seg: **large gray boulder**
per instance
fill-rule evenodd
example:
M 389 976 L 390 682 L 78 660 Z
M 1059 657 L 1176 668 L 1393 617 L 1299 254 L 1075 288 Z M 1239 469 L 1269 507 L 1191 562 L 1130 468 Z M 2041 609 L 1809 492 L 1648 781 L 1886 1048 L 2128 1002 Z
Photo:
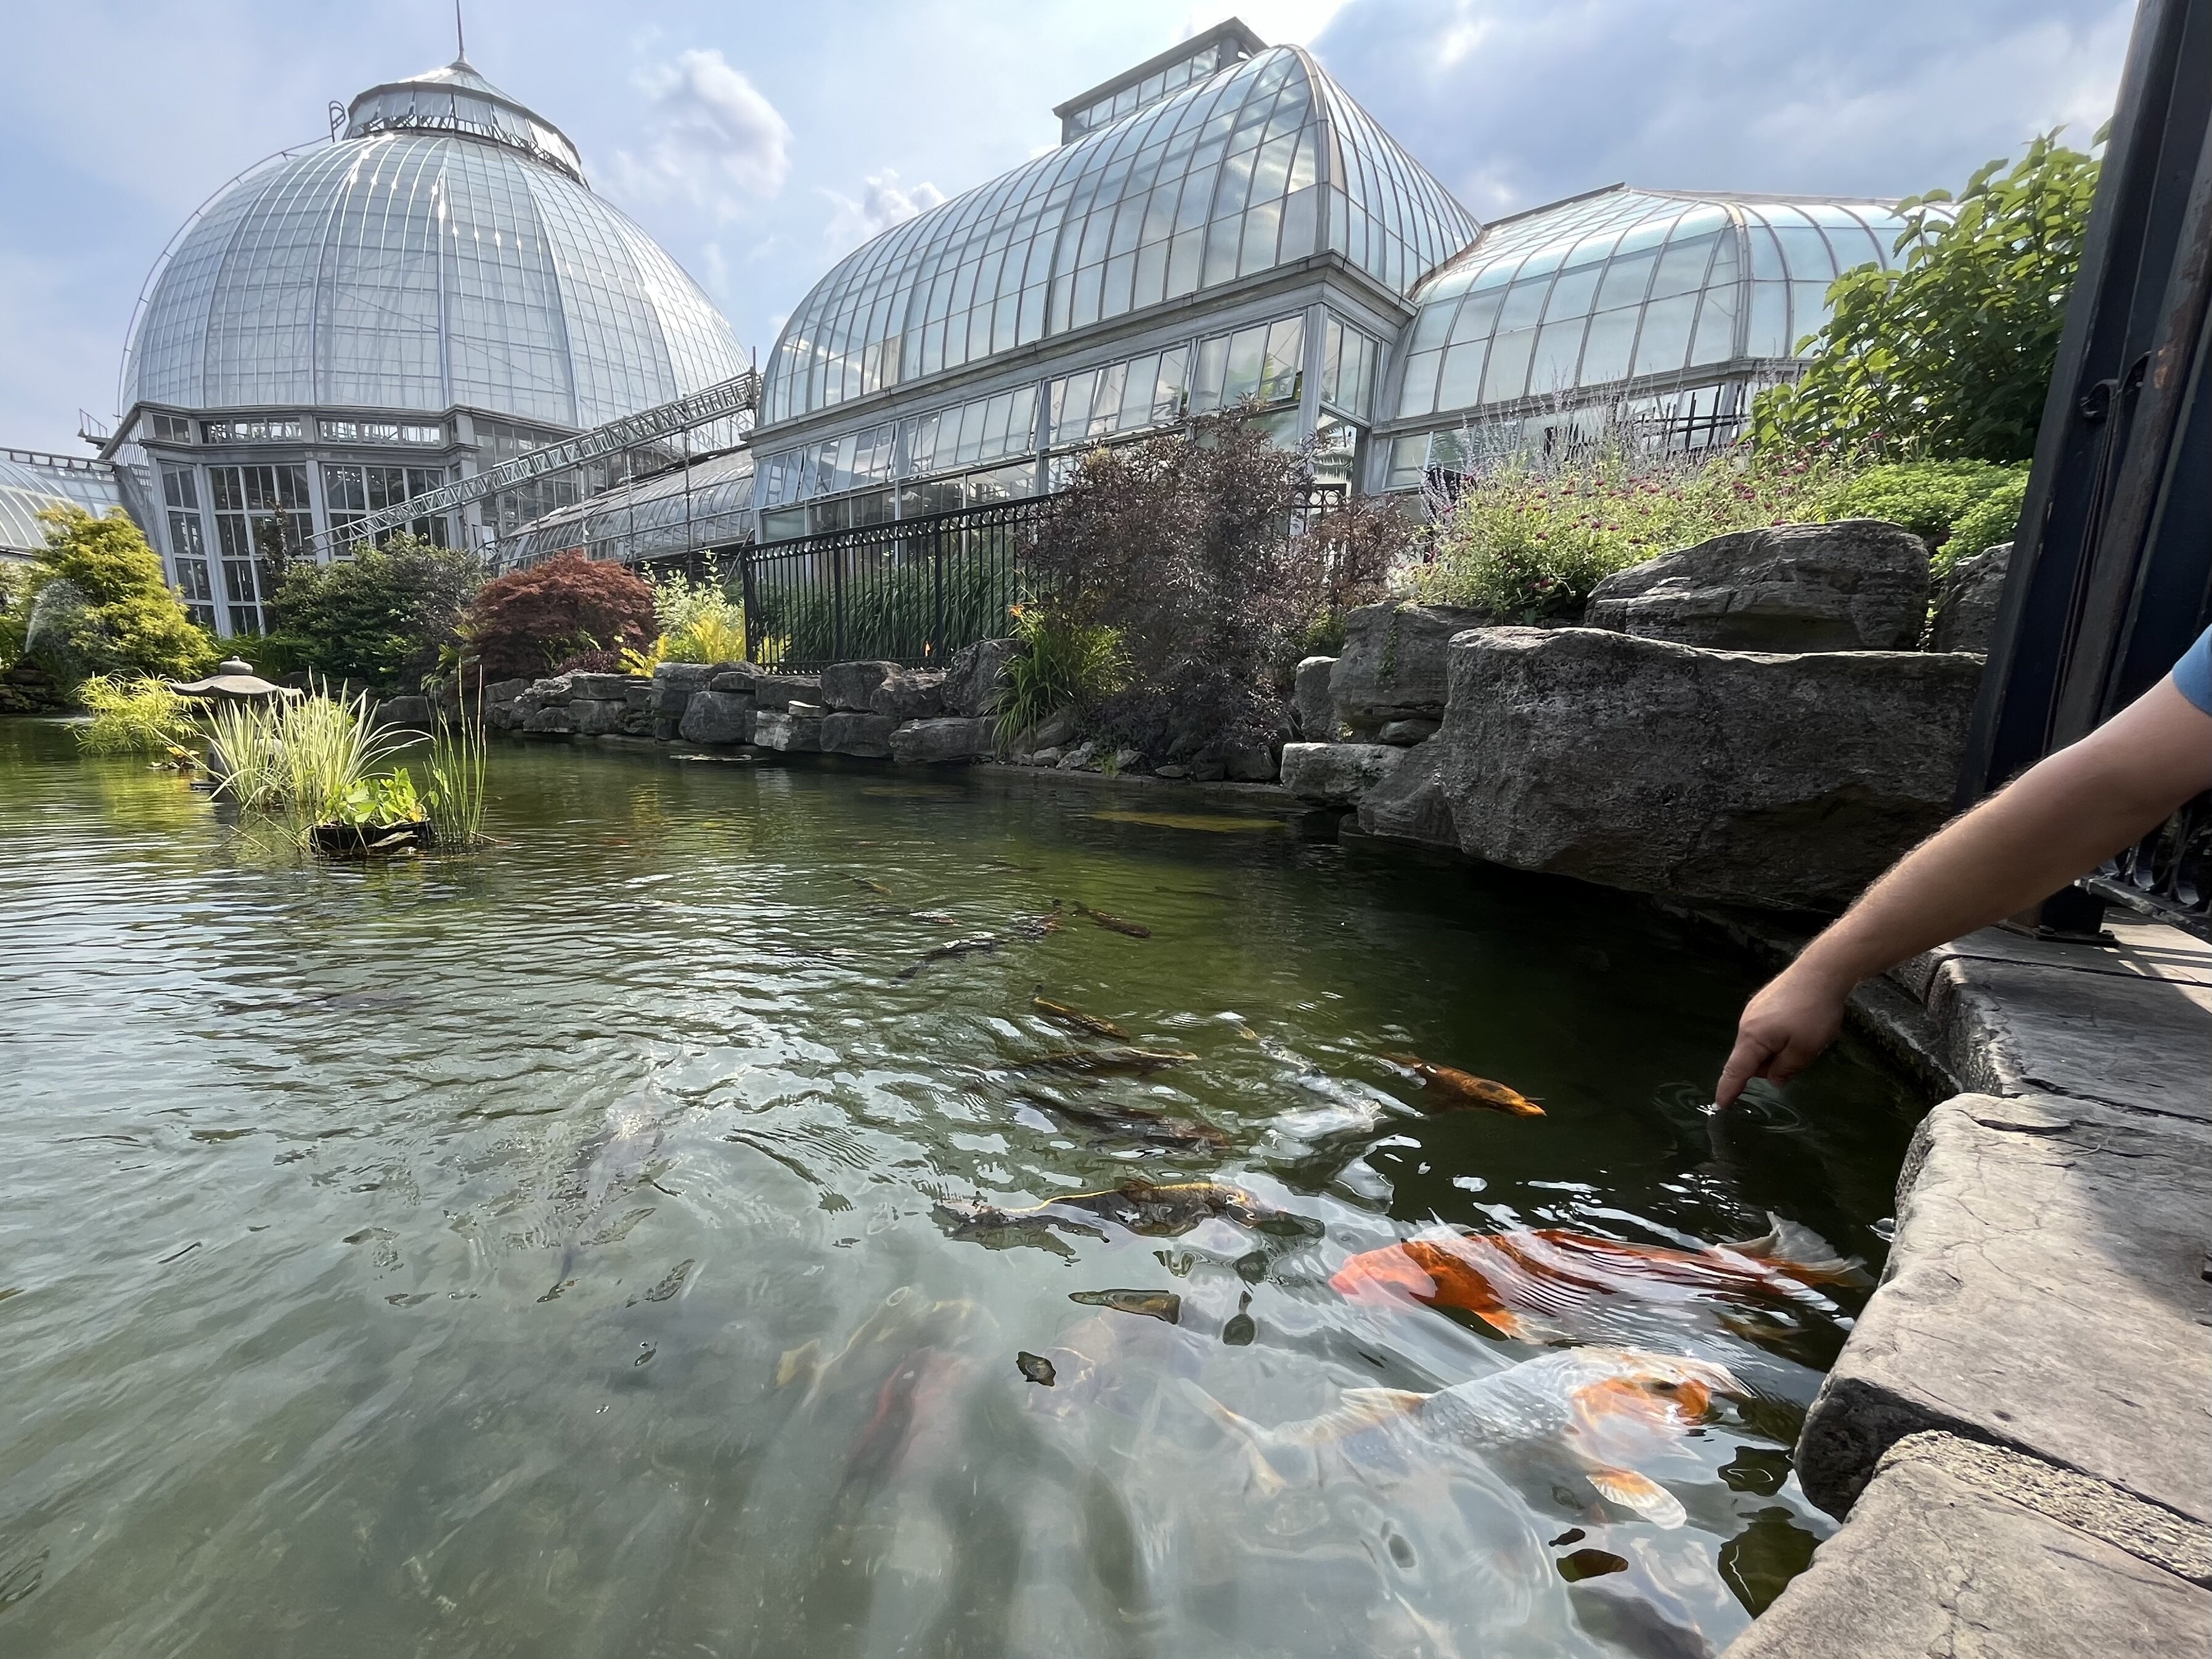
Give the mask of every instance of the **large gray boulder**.
M 752 740 L 756 706 L 750 696 L 710 690 L 694 692 L 687 703 L 678 729 L 678 735 L 688 742 L 712 744 L 745 744 Z
M 1443 728 L 1362 803 L 1360 825 L 1368 833 L 1444 841 L 1486 860 L 1639 890 L 1773 907 L 1836 909 L 1949 815 L 1981 661 L 1969 655 L 1850 653 L 1787 655 L 1711 651 L 1589 629 L 1495 628 L 1465 632 L 1450 647 L 1450 702 Z
M 655 667 L 653 676 L 653 690 L 651 705 L 653 712 L 679 720 L 693 694 L 706 690 L 717 672 L 714 665 L 686 663 L 662 663 Z
M 1301 659 L 1296 670 L 1293 702 L 1299 733 L 1309 743 L 1328 743 L 1337 737 L 1337 723 L 1331 689 L 1331 679 L 1338 658 L 1314 656 Z
M 756 672 L 750 681 L 757 708 L 762 711 L 785 711 L 794 702 L 814 704 L 821 702 L 820 676 Z
M 945 674 L 902 669 L 887 677 L 871 694 L 868 707 L 871 712 L 885 715 L 898 722 L 933 720 L 945 714 Z
M 989 716 L 996 714 L 1008 667 L 1020 650 L 1015 640 L 1001 638 L 980 641 L 957 651 L 948 664 L 944 683 L 944 708 L 947 714 L 970 717 Z
M 820 678 L 820 700 L 833 712 L 871 712 L 872 694 L 888 678 L 901 672 L 898 663 L 883 660 L 840 662 L 825 667 Z
M 820 744 L 823 752 L 870 758 L 888 758 L 890 753 L 890 739 L 896 723 L 887 716 L 844 710 L 830 712 L 821 722 Z
M 1303 799 L 1322 805 L 1353 805 L 1395 770 L 1409 751 L 1395 746 L 1318 742 L 1285 744 L 1280 754 L 1281 782 L 1286 790 Z
M 1442 719 L 1447 696 L 1446 648 L 1454 635 L 1492 620 L 1484 613 L 1460 607 L 1389 603 L 1353 609 L 1346 618 L 1346 644 L 1329 676 L 1334 720 L 1350 731 L 1354 740 L 1371 741 L 1384 725 L 1409 719 Z
M 427 728 L 432 716 L 429 698 L 417 695 L 391 697 L 374 705 L 371 713 L 372 721 L 378 725 L 420 730 Z
M 919 720 L 901 726 L 890 734 L 889 743 L 891 757 L 903 764 L 933 764 L 970 760 L 990 750 L 990 721 L 977 717 L 944 717 Z
M 1895 525 L 1871 519 L 1825 524 L 1779 526 L 1724 534 L 1615 574 L 1594 588 L 1585 614 L 1586 626 L 1711 648 L 1784 653 L 1909 650 L 1917 646 L 1925 618 L 1929 584 L 1928 550 L 1916 535 Z
M 800 715 L 784 710 L 760 710 L 756 713 L 752 741 L 760 747 L 788 753 L 819 751 L 823 718 L 819 715 Z
M 2009 566 L 2012 543 L 1994 545 L 1979 554 L 1958 560 L 1951 568 L 1936 605 L 1931 628 L 1931 648 L 1938 651 L 1986 653 Z
M 608 674 L 578 672 L 568 676 L 572 698 L 593 701 L 625 701 L 632 685 L 642 678 L 620 674 Z
M 623 732 L 630 718 L 630 712 L 625 702 L 621 700 L 573 698 L 568 707 L 574 732 L 578 735 L 609 735 Z

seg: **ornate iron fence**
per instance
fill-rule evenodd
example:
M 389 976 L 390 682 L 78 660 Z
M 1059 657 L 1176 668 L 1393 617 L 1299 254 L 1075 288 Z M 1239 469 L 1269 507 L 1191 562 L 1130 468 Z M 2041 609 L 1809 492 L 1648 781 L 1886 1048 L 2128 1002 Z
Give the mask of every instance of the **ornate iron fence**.
M 728 550 L 739 560 L 750 659 L 802 673 L 843 660 L 887 659 L 911 666 L 942 665 L 957 650 L 1008 631 L 1010 610 L 1023 599 L 1027 561 L 1054 498 L 1043 496 L 1000 501 L 929 516 L 859 526 L 757 547 Z M 1293 509 L 1288 533 L 1301 533 L 1313 520 L 1345 499 L 1343 485 L 1317 484 L 1307 488 Z
M 2096 896 L 2212 938 L 2212 793 L 2197 797 L 2156 831 L 2118 856 L 2086 884 Z

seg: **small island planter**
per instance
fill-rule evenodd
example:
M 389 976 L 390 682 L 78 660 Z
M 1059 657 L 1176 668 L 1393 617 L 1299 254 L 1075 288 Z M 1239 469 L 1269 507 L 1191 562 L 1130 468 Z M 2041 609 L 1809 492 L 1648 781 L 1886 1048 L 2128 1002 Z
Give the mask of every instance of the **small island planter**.
M 311 831 L 312 843 L 319 853 L 335 857 L 366 857 L 428 848 L 433 840 L 432 824 L 426 819 L 377 825 L 361 825 L 331 823 L 314 826 Z

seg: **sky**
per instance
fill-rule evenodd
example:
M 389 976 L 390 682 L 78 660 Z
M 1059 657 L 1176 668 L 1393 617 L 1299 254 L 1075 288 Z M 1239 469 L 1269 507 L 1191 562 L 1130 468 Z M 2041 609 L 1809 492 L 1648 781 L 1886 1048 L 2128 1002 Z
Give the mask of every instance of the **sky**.
M 2121 0 L 1241 0 L 1237 14 L 1270 43 L 1298 43 L 1480 218 L 1620 181 L 1663 188 L 1894 196 L 1961 184 L 1975 167 L 2057 125 L 2084 144 L 2110 113 L 2134 8 Z M 463 0 L 469 57 L 487 78 L 561 127 L 581 149 L 589 180 L 671 251 L 764 361 L 783 320 L 836 259 L 890 222 L 978 185 L 1057 143 L 1052 106 L 1228 15 L 1231 2 L 1052 0 L 964 4 L 944 1 Z M 453 57 L 452 0 L 14 0 L 0 70 L 0 444 L 77 453 L 78 410 L 112 418 L 124 339 L 149 269 L 190 216 L 230 179 L 274 151 L 325 137 L 329 104 Z

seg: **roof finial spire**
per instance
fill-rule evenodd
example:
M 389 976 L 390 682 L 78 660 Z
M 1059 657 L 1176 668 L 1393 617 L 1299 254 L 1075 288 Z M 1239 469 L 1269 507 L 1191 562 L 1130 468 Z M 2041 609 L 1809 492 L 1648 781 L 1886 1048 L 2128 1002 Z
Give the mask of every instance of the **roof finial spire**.
M 455 0 L 454 7 L 457 47 L 456 63 L 465 63 L 465 46 L 461 0 Z

